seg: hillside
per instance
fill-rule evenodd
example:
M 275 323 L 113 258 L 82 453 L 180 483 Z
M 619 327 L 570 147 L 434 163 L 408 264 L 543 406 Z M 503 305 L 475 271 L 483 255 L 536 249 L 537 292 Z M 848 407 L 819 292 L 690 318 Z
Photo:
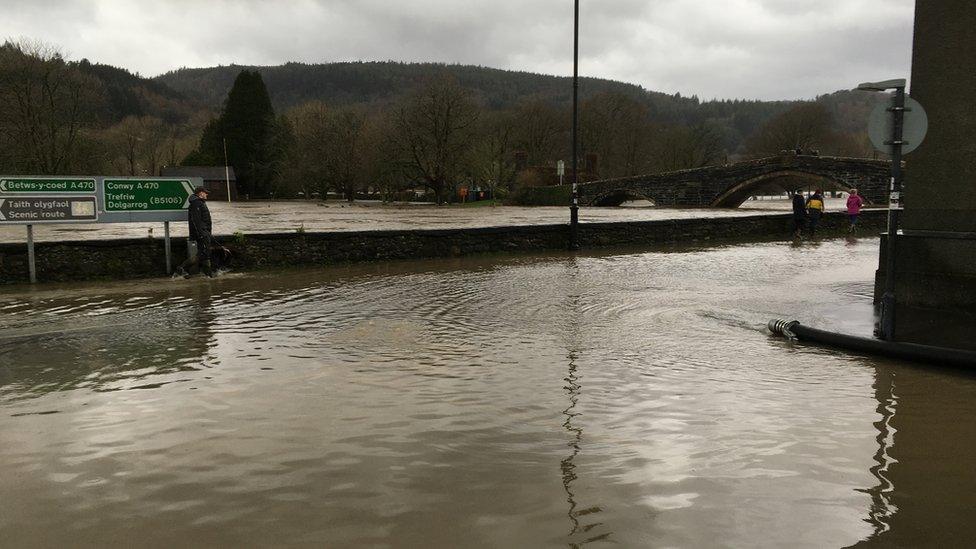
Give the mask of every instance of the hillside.
M 464 87 L 472 91 L 483 107 L 491 110 L 512 108 L 525 99 L 540 100 L 558 106 L 569 106 L 572 95 L 572 78 L 475 66 L 392 62 L 344 62 L 325 64 L 290 63 L 278 66 L 244 66 L 236 65 L 178 70 L 156 77 L 155 81 L 212 110 L 220 108 L 236 76 L 243 70 L 255 70 L 261 73 L 276 111 L 280 112 L 312 100 L 334 105 L 367 104 L 388 105 L 435 74 L 449 73 Z M 702 102 L 696 97 L 685 97 L 646 90 L 640 86 L 611 80 L 583 77 L 580 83 L 581 102 L 603 92 L 612 92 L 628 96 L 646 105 L 651 119 L 658 123 L 683 126 L 709 124 L 722 129 L 725 146 L 732 152 L 739 150 L 745 139 L 766 121 L 797 103 L 788 101 L 715 100 Z M 861 132 L 870 108 L 879 100 L 878 95 L 843 91 L 817 98 L 836 116 L 836 129 L 848 132 Z
M 572 78 L 475 66 L 420 63 L 374 62 L 348 62 L 325 64 L 290 63 L 278 66 L 242 66 L 238 65 L 176 70 L 153 79 L 212 108 L 219 108 L 240 70 L 255 70 L 261 73 L 277 110 L 283 110 L 313 100 L 334 104 L 373 103 L 389 103 L 432 76 L 444 73 L 452 74 L 464 88 L 472 89 L 485 108 L 500 109 L 512 107 L 525 98 L 539 99 L 556 104 L 569 104 L 572 96 Z M 662 122 L 693 123 L 707 119 L 728 117 L 744 109 L 756 110 L 760 119 L 787 108 L 788 102 L 734 101 L 713 101 L 702 103 L 695 97 L 685 97 L 649 91 L 639 86 L 610 80 L 583 77 L 580 81 L 580 95 L 583 100 L 603 92 L 619 93 L 647 102 L 655 118 Z
M 96 117 L 109 123 L 115 123 L 128 116 L 153 116 L 161 119 L 167 123 L 182 123 L 204 108 L 201 102 L 194 100 L 162 83 L 130 73 L 128 70 L 104 64 L 92 63 L 86 59 L 71 64 L 82 73 L 94 78 L 101 86 L 104 97 Z
M 473 107 L 496 123 L 514 115 L 513 133 L 501 135 L 507 141 L 493 144 L 527 153 L 532 165 L 546 165 L 558 158 L 569 133 L 572 78 L 475 66 L 393 62 L 295 63 L 267 67 L 224 66 L 179 70 L 148 79 L 122 68 L 87 61 L 67 61 L 54 49 L 26 43 L 7 42 L 0 46 L 0 76 L 8 75 L 13 85 L 0 89 L 0 164 L 8 170 L 43 173 L 70 169 L 79 172 L 155 172 L 159 166 L 179 163 L 199 144 L 204 125 L 222 110 L 232 84 L 245 69 L 259 72 L 275 112 L 295 118 L 293 108 L 315 100 L 333 107 L 366 106 L 373 117 L 388 120 L 393 111 L 383 107 L 399 104 L 415 90 L 436 81 L 452 81 L 469 92 Z M 711 100 L 655 92 L 625 82 L 583 77 L 580 83 L 581 148 L 600 157 L 607 172 L 676 169 L 686 165 L 722 161 L 758 154 L 750 142 L 768 122 L 789 114 L 804 103 L 784 101 Z M 839 92 L 818 98 L 820 136 L 812 141 L 835 153 L 858 155 L 869 154 L 863 134 L 868 111 L 883 97 L 879 94 Z M 59 88 L 37 88 L 51 93 L 41 117 L 20 107 L 15 95 L 43 82 L 48 72 L 67 83 Z M 28 142 L 19 137 L 28 126 L 46 129 L 45 143 Z M 759 153 L 793 147 L 793 138 L 787 136 Z M 780 120 L 778 129 L 793 131 L 792 121 Z M 80 141 L 71 137 L 82 128 Z M 479 130 L 493 131 L 488 123 Z M 470 145 L 487 135 L 478 135 Z

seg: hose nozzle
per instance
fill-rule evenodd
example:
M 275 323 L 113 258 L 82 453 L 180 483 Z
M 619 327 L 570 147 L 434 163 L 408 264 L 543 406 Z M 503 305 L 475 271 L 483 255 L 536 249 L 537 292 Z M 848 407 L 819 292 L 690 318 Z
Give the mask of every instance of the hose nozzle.
M 797 341 L 797 336 L 791 331 L 794 327 L 800 324 L 798 320 L 794 320 L 773 319 L 768 322 L 767 327 L 772 333 L 784 336 L 790 341 Z

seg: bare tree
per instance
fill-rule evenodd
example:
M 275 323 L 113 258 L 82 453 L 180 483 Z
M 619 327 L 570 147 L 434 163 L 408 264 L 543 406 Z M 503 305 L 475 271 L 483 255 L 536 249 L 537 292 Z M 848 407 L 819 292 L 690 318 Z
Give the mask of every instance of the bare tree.
M 515 114 L 510 112 L 485 113 L 478 138 L 470 153 L 470 162 L 471 176 L 477 182 L 486 184 L 494 191 L 500 186 L 509 189 L 514 182 L 517 170 L 514 160 L 515 140 L 518 127 Z
M 128 116 L 116 125 L 109 129 L 107 138 L 111 148 L 118 153 L 111 161 L 116 171 L 123 174 L 134 175 L 138 173 L 141 133 L 141 125 L 138 118 L 134 116 Z
M 396 161 L 398 149 L 393 120 L 387 113 L 380 112 L 367 117 L 362 148 L 366 184 L 381 194 L 383 202 L 391 202 L 397 200 L 398 194 L 405 189 L 405 177 L 402 163 Z
M 802 103 L 772 118 L 762 126 L 747 140 L 746 147 L 747 153 L 753 157 L 771 156 L 786 150 L 800 149 L 806 151 L 812 149 L 826 149 L 835 144 L 837 139 L 833 126 L 832 116 L 826 107 L 819 103 Z
M 444 203 L 446 187 L 459 173 L 461 165 L 471 147 L 479 115 L 479 111 L 465 90 L 452 77 L 440 77 L 430 81 L 421 89 L 402 102 L 395 116 L 395 134 L 400 154 L 405 170 L 414 178 L 425 183 L 434 193 L 438 204 Z
M 721 134 L 713 127 L 707 124 L 700 124 L 690 128 L 679 126 L 672 127 L 663 131 L 655 146 L 656 171 L 672 171 L 697 168 L 721 163 L 725 155 Z
M 359 109 L 346 108 L 332 111 L 327 120 L 325 144 L 330 152 L 326 157 L 327 174 L 333 188 L 341 189 L 346 200 L 353 201 L 357 192 L 366 188 L 366 157 L 364 149 L 366 142 L 367 127 L 365 114 Z
M 110 161 L 116 172 L 131 175 L 157 175 L 165 156 L 169 154 L 175 157 L 175 151 L 166 151 L 167 147 L 175 147 L 175 142 L 167 143 L 173 136 L 173 129 L 166 126 L 161 119 L 149 116 L 138 117 L 128 116 L 102 133 L 109 148 L 116 153 L 110 157 Z
M 101 84 L 95 79 L 82 73 L 67 63 L 56 48 L 34 41 L 22 40 L 17 42 L 5 42 L 0 48 L 0 132 L 5 134 L 1 140 L 16 147 L 17 170 L 45 174 L 57 174 L 66 171 L 82 128 L 94 118 L 95 106 L 101 99 Z
M 311 197 L 314 192 L 319 192 L 324 199 L 327 195 L 331 181 L 328 171 L 327 159 L 329 152 L 327 145 L 327 138 L 330 110 L 324 103 L 315 101 L 301 105 L 293 109 L 286 115 L 291 127 L 291 137 L 280 178 L 287 180 L 307 198 Z
M 581 110 L 581 142 L 583 151 L 596 153 L 600 159 L 601 173 L 597 175 L 602 178 L 636 175 L 652 171 L 652 143 L 655 135 L 654 128 L 649 119 L 649 110 L 647 106 L 628 96 L 620 93 L 605 92 L 595 96 L 584 103 Z
M 570 154 L 567 120 L 570 116 L 566 112 L 540 100 L 529 100 L 521 103 L 515 108 L 515 114 L 518 124 L 515 140 L 515 147 L 526 154 L 526 159 L 529 165 L 540 166 L 560 158 L 564 158 Z

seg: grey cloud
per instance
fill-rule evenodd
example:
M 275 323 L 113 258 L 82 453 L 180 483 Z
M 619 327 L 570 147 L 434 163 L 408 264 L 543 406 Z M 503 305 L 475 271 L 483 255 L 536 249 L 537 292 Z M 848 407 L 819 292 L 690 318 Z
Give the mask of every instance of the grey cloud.
M 17 0 L 0 3 L 0 35 L 32 37 L 60 45 L 71 55 L 117 65 L 149 75 L 185 66 L 208 66 L 218 64 L 275 64 L 291 61 L 385 60 L 455 62 L 555 74 L 570 74 L 572 66 L 572 3 L 568 0 L 497 0 L 493 1 L 423 0 L 392 2 L 385 0 L 290 0 L 286 2 L 243 0 L 133 2 L 120 0 Z M 913 0 L 726 0 L 720 3 L 697 0 L 581 0 L 581 71 L 584 75 L 624 80 L 655 90 L 703 97 L 786 98 L 808 97 L 846 87 L 865 79 L 906 75 L 910 59 Z

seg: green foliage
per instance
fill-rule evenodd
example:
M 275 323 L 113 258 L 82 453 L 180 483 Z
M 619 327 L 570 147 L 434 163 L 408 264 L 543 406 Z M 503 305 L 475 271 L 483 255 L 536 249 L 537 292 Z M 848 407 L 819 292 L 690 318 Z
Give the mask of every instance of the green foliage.
M 244 233 L 240 231 L 235 231 L 233 234 L 233 243 L 239 246 L 243 246 L 246 242 L 246 237 Z
M 224 107 L 219 117 L 210 121 L 201 135 L 199 147 L 183 161 L 183 165 L 222 165 L 226 148 L 227 162 L 235 168 L 239 192 L 246 195 L 267 195 L 272 189 L 272 182 L 280 166 L 281 152 L 275 148 L 275 139 L 278 133 L 274 113 L 268 93 L 260 73 L 249 71 L 241 71 L 228 94 Z

